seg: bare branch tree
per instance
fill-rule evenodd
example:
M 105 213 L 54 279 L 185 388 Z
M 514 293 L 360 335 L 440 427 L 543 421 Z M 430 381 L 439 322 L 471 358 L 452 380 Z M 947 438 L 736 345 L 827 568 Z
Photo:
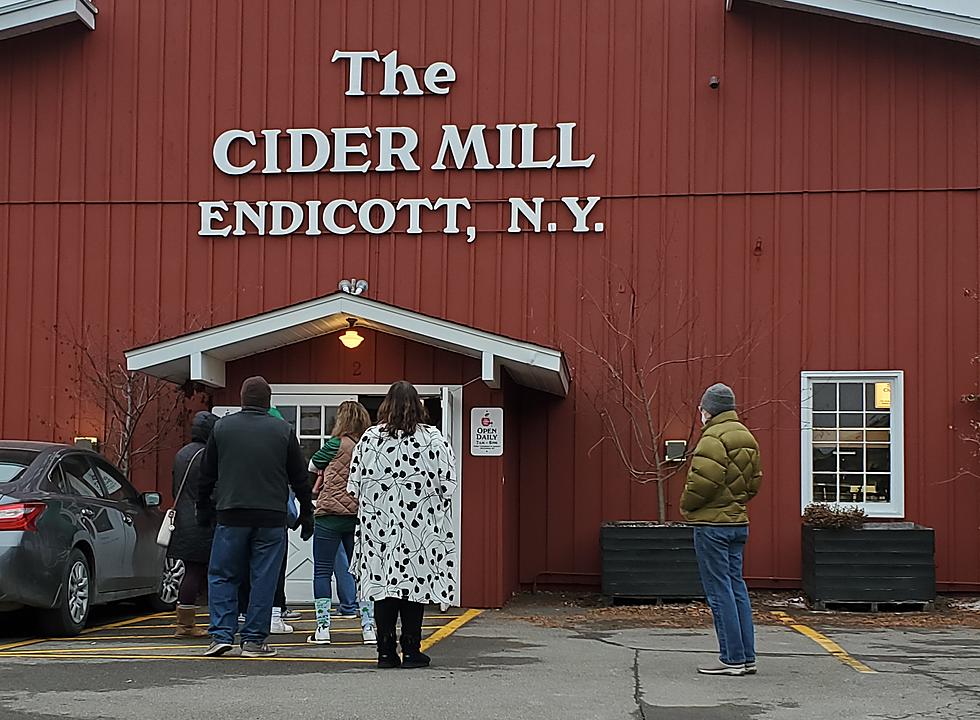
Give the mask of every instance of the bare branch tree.
M 658 522 L 668 521 L 667 486 L 672 478 L 683 471 L 698 428 L 697 404 L 709 373 L 716 376 L 726 363 L 736 360 L 745 361 L 757 344 L 750 330 L 722 351 L 709 350 L 710 344 L 700 334 L 700 307 L 690 289 L 677 286 L 678 293 L 662 286 L 667 270 L 661 257 L 661 265 L 650 287 L 638 288 L 633 274 L 614 267 L 605 275 L 618 285 L 616 292 L 622 302 L 600 302 L 589 290 L 582 288 L 582 298 L 594 314 L 606 342 L 596 342 L 590 327 L 590 342 L 568 337 L 585 361 L 594 364 L 598 372 L 581 374 L 601 378 L 594 386 L 583 386 L 583 391 L 602 421 L 603 434 L 589 452 L 608 444 L 632 481 L 657 484 Z M 665 446 L 668 439 L 685 439 L 688 452 L 681 459 L 667 459 Z
M 148 458 L 161 450 L 177 446 L 182 435 L 187 408 L 186 400 L 198 391 L 192 384 L 182 386 L 142 373 L 128 370 L 123 360 L 114 360 L 97 342 L 91 342 L 90 333 L 73 331 L 67 336 L 58 333 L 62 341 L 77 354 L 77 380 L 82 396 L 97 407 L 103 414 L 105 426 L 102 442 L 103 453 L 127 475 Z

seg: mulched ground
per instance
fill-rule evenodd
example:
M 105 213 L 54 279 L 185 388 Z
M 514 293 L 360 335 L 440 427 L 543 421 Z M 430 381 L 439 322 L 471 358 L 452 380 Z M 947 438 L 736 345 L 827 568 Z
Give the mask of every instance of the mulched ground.
M 641 627 L 670 628 L 710 627 L 712 623 L 710 609 L 702 602 L 680 602 L 657 605 L 612 605 L 599 594 L 539 592 L 523 594 L 516 597 L 501 611 L 505 616 L 544 627 L 579 629 L 617 629 Z M 752 592 L 753 606 L 758 624 L 768 625 L 783 624 L 773 612 L 785 612 L 799 623 L 824 627 L 901 628 L 936 629 L 952 627 L 980 628 L 980 599 L 960 596 L 942 596 L 937 599 L 935 610 L 921 612 L 851 612 L 810 610 L 798 593 Z

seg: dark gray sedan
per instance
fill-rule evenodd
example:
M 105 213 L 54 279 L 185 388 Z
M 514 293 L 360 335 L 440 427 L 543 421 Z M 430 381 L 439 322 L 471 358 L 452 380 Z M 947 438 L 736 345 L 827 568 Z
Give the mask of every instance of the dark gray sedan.
M 92 605 L 145 596 L 154 609 L 174 607 L 176 585 L 182 568 L 166 561 L 165 550 L 156 544 L 156 536 L 163 518 L 159 493 L 138 493 L 119 470 L 95 452 L 60 444 L 0 441 L 0 611 L 29 607 L 38 609 L 46 632 L 70 636 L 83 630 Z

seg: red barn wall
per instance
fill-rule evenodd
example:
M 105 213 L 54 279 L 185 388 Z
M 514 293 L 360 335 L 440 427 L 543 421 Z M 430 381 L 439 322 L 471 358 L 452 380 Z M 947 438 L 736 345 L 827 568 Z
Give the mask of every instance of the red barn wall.
M 617 266 L 645 292 L 665 281 L 659 304 L 689 288 L 699 299 L 698 332 L 712 349 L 724 347 L 754 326 L 763 331 L 749 359 L 719 371 L 746 404 L 777 399 L 752 416 L 766 460 L 766 486 L 756 503 L 746 571 L 761 584 L 795 584 L 799 577 L 799 371 L 903 369 L 906 374 L 906 517 L 936 527 L 938 578 L 948 587 L 980 589 L 980 484 L 968 478 L 945 482 L 972 460 L 957 435 L 976 412 L 958 399 L 977 390 L 978 309 L 963 291 L 978 287 L 980 50 L 967 45 L 795 12 L 748 6 L 728 14 L 719 0 L 456 1 L 442 0 L 255 1 L 247 14 L 232 0 L 100 0 L 97 31 L 64 27 L 0 42 L 0 429 L 4 437 L 69 440 L 76 434 L 98 435 L 104 420 L 79 389 L 76 351 L 58 338 L 84 328 L 97 352 L 116 359 L 123 349 L 330 293 L 340 277 L 368 278 L 370 296 L 435 316 L 566 350 L 573 373 L 573 391 L 564 402 L 525 396 L 520 431 L 520 579 L 596 578 L 600 521 L 654 516 L 655 491 L 629 482 L 608 449 L 593 450 L 601 424 L 582 390 L 603 381 L 579 345 L 612 343 L 588 297 L 605 309 L 619 308 L 621 283 L 608 270 Z M 421 160 L 432 163 L 443 123 L 537 122 L 543 126 L 577 121 L 576 157 L 597 154 L 589 170 L 224 176 L 212 166 L 211 143 L 225 129 L 409 125 L 421 131 Z M 423 234 L 208 238 L 198 237 L 198 201 L 445 196 L 470 196 L 479 233 L 472 245 L 430 221 Z M 346 98 L 346 68 L 328 61 L 334 50 L 374 48 L 420 67 L 437 60 L 451 61 L 459 76 L 448 96 Z M 602 195 L 595 217 L 605 223 L 605 233 L 506 233 L 505 197 L 546 197 L 548 222 L 561 195 Z M 147 487 L 168 475 L 166 452 L 139 480 Z M 381 71 L 374 69 L 367 87 L 376 93 Z M 706 85 L 710 74 L 722 78 L 717 92 Z M 666 308 L 653 322 L 674 323 Z M 284 375 L 297 359 L 282 358 Z

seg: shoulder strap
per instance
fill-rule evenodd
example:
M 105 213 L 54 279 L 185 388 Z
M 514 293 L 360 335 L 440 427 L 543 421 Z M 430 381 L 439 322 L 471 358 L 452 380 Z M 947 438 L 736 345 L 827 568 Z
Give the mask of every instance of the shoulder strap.
M 174 506 L 178 505 L 179 499 L 186 484 L 190 469 L 197 458 L 203 452 L 205 448 L 201 448 L 195 453 L 189 461 L 176 495 L 174 499 Z

